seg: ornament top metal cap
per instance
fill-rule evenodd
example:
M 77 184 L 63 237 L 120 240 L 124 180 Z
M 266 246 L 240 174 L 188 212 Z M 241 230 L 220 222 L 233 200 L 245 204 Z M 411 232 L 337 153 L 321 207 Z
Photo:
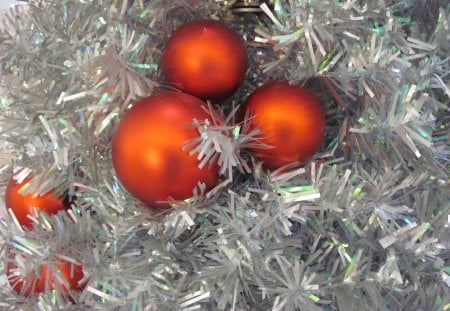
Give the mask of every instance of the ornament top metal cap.
M 231 11 L 235 13 L 261 13 L 262 11 L 260 7 L 260 5 L 265 1 L 255 0 L 244 0 L 242 1 L 236 1 L 231 7 Z

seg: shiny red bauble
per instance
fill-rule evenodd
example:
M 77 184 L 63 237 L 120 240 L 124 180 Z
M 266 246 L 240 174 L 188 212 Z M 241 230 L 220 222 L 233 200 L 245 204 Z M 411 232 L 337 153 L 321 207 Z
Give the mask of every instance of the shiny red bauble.
M 222 22 L 214 20 L 196 20 L 181 26 L 174 32 L 166 45 L 162 55 L 162 71 L 166 80 L 176 87 L 185 92 L 206 100 L 216 101 L 225 99 L 233 94 L 245 77 L 247 68 L 247 55 L 243 41 L 232 29 Z
M 33 228 L 33 221 L 27 215 L 33 215 L 33 209 L 45 212 L 50 215 L 55 214 L 60 211 L 68 208 L 68 204 L 66 204 L 62 198 L 58 196 L 55 190 L 50 191 L 42 195 L 37 196 L 33 194 L 29 193 L 25 195 L 19 193 L 28 186 L 33 178 L 26 178 L 21 183 L 17 183 L 13 176 L 7 186 L 5 196 L 5 205 L 13 211 L 19 223 L 23 226 L 29 228 Z
M 265 166 L 272 170 L 291 163 L 297 163 L 304 164 L 315 154 L 322 143 L 325 131 L 325 117 L 321 105 L 315 95 L 309 90 L 301 86 L 291 85 L 287 82 L 279 81 L 265 84 L 252 93 L 245 103 L 245 114 L 249 116 L 247 133 L 257 129 L 261 130 L 261 143 L 273 147 L 269 148 L 256 147 L 249 149 L 256 157 L 263 161 Z
M 48 264 L 46 263 L 41 264 L 37 269 L 34 269 L 25 273 L 19 269 L 17 265 L 13 262 L 8 262 L 6 274 L 11 287 L 19 294 L 25 297 L 30 297 L 38 295 L 42 293 L 56 289 L 58 287 L 63 296 L 70 296 L 75 292 L 83 291 L 84 285 L 79 283 L 83 278 L 83 270 L 81 265 L 72 263 L 58 259 L 57 261 Z M 22 259 L 26 262 L 26 257 Z
M 116 130 L 112 143 L 112 155 L 113 165 L 119 179 L 126 189 L 138 199 L 151 206 L 166 208 L 170 206 L 167 202 L 170 198 L 176 200 L 182 200 L 192 197 L 192 192 L 199 182 L 204 183 L 208 189 L 216 183 L 218 172 L 217 166 L 199 168 L 199 162 L 195 155 L 189 155 L 189 150 L 182 150 L 183 146 L 190 140 L 199 136 L 198 130 L 192 126 L 193 119 L 200 121 L 211 120 L 210 115 L 206 112 L 207 107 L 202 101 L 195 97 L 187 94 L 174 92 L 163 92 L 141 100 L 125 113 Z

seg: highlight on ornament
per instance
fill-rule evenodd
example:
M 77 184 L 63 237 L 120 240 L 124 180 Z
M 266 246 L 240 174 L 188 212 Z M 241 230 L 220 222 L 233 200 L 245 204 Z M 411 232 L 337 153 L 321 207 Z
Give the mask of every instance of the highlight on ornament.
M 248 133 L 257 129 L 261 131 L 260 143 L 272 148 L 254 146 L 248 149 L 260 160 L 264 161 L 264 165 L 271 169 L 276 169 L 289 164 L 304 164 L 312 158 L 322 143 L 325 132 L 325 116 L 320 103 L 312 91 L 304 87 L 296 85 L 291 85 L 286 81 L 271 81 L 261 86 L 252 93 L 246 101 L 244 111 L 244 116 L 247 123 L 245 128 Z
M 22 194 L 30 185 L 33 180 L 33 177 L 28 176 L 18 183 L 17 179 L 21 172 L 20 170 L 17 174 L 11 177 L 8 183 L 5 194 L 5 206 L 12 211 L 19 224 L 30 229 L 33 227 L 34 223 L 31 217 L 37 215 L 37 212 L 44 212 L 49 215 L 53 215 L 63 210 L 68 209 L 70 204 L 62 197 L 58 195 L 55 189 L 51 190 L 44 194 L 38 195 L 32 193 Z
M 119 179 L 126 189 L 135 197 L 150 206 L 162 208 L 170 207 L 169 200 L 184 200 L 192 197 L 194 189 L 200 185 L 204 185 L 207 190 L 216 184 L 219 169 L 217 165 L 209 165 L 199 168 L 199 161 L 195 155 L 190 155 L 190 149 L 183 149 L 184 144 L 198 136 L 198 130 L 192 126 L 193 120 L 213 122 L 205 104 L 199 99 L 188 94 L 175 92 L 162 92 L 141 100 L 124 114 L 115 132 L 112 142 L 112 155 L 113 165 Z
M 221 101 L 232 95 L 243 81 L 247 70 L 247 55 L 244 43 L 237 33 L 223 22 L 207 19 L 193 21 L 183 25 L 174 31 L 164 49 L 162 56 L 162 71 L 166 81 L 176 88 L 205 100 Z

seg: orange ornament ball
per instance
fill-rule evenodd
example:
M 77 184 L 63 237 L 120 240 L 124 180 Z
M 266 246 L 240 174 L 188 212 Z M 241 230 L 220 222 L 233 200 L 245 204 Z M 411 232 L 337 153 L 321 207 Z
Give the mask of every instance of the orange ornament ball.
M 78 283 L 84 278 L 83 270 L 81 264 L 75 264 L 59 259 L 51 264 L 42 263 L 36 270 L 25 272 L 20 270 L 15 262 L 8 262 L 6 274 L 11 287 L 19 294 L 25 297 L 31 297 L 36 296 L 47 291 L 47 290 L 51 291 L 59 287 L 63 295 L 71 297 L 74 292 L 81 292 L 83 289 L 85 284 Z M 25 261 L 26 261 L 26 258 L 21 258 Z M 56 275 L 54 273 L 58 271 Z
M 20 184 L 12 177 L 9 181 L 6 189 L 5 198 L 5 205 L 13 211 L 19 223 L 23 226 L 30 229 L 33 227 L 33 221 L 27 215 L 33 215 L 33 209 L 40 211 L 45 212 L 49 215 L 53 215 L 62 210 L 66 210 L 69 206 L 61 197 L 57 195 L 56 191 L 52 190 L 42 195 L 37 196 L 31 193 L 23 195 L 20 192 L 30 185 L 32 178 L 28 177 L 24 179 Z
M 194 118 L 200 121 L 211 120 L 205 104 L 197 98 L 188 94 L 173 92 L 163 92 L 143 99 L 125 113 L 117 128 L 112 141 L 112 155 L 113 165 L 119 179 L 126 189 L 139 200 L 153 207 L 167 208 L 171 206 L 167 202 L 170 198 L 176 200 L 182 200 L 192 197 L 192 192 L 199 182 L 204 183 L 209 190 L 216 182 L 218 173 L 218 166 L 204 166 L 201 170 L 196 155 L 189 155 L 189 150 L 181 150 L 184 144 L 199 135 L 197 129 L 191 126 Z
M 205 100 L 221 101 L 227 98 L 233 94 L 244 79 L 247 71 L 247 56 L 245 46 L 240 37 L 228 26 L 221 21 L 203 19 L 205 20 L 196 20 L 183 25 L 176 29 L 166 45 L 162 55 L 162 71 L 166 80 L 181 90 Z
M 263 161 L 265 166 L 272 170 L 291 163 L 305 164 L 317 151 L 322 143 L 325 132 L 325 117 L 321 105 L 315 95 L 309 90 L 303 87 L 290 84 L 284 81 L 268 82 L 252 93 L 245 103 L 245 116 L 249 115 L 247 133 L 257 129 L 261 130 L 261 143 L 273 147 L 271 148 L 254 147 L 249 149 L 258 158 Z

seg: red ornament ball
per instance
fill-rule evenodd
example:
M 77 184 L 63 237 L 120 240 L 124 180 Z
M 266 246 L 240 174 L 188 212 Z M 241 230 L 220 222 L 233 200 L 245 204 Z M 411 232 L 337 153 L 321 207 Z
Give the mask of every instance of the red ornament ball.
M 6 188 L 5 199 L 5 205 L 13 211 L 19 223 L 23 226 L 32 229 L 34 222 L 26 216 L 33 215 L 33 208 L 51 215 L 58 213 L 59 211 L 67 209 L 69 207 L 62 198 L 58 196 L 55 190 L 52 190 L 42 195 L 37 196 L 30 193 L 23 195 L 19 192 L 28 187 L 33 178 L 28 177 L 26 178 L 19 184 L 13 177 L 11 177 Z
M 194 118 L 200 121 L 211 120 L 205 104 L 197 98 L 188 94 L 173 92 L 163 92 L 144 99 L 139 102 L 125 113 L 116 130 L 112 143 L 112 155 L 113 165 L 120 181 L 130 193 L 138 199 L 151 206 L 165 208 L 170 207 L 166 200 L 170 198 L 177 200 L 182 200 L 192 197 L 192 190 L 202 181 L 209 189 L 216 183 L 218 172 L 218 166 L 198 168 L 199 162 L 195 155 L 189 155 L 189 150 L 182 150 L 183 145 L 191 139 L 198 137 L 198 130 L 191 126 Z
M 261 143 L 273 147 L 269 148 L 255 147 L 250 149 L 260 160 L 264 161 L 264 165 L 271 169 L 276 169 L 284 165 L 297 162 L 304 164 L 316 153 L 322 142 L 325 132 L 325 118 L 324 113 L 318 100 L 312 92 L 304 87 L 292 85 L 283 81 L 267 83 L 252 93 L 245 103 L 245 115 L 249 116 L 247 133 L 259 129 L 262 133 Z
M 64 296 L 71 296 L 75 292 L 79 292 L 83 290 L 85 284 L 78 284 L 84 277 L 82 266 L 79 264 L 75 264 L 59 259 L 51 264 L 43 263 L 37 269 L 26 272 L 20 270 L 15 262 L 8 262 L 6 274 L 11 287 L 19 294 L 25 297 L 31 297 L 36 296 L 48 290 L 55 290 L 58 286 Z M 22 259 L 25 261 L 27 260 L 24 256 Z M 56 270 L 59 272 L 55 275 Z
M 166 80 L 184 92 L 194 95 L 205 100 L 212 100 L 219 101 L 225 99 L 233 94 L 245 77 L 247 66 L 247 56 L 245 46 L 240 37 L 229 27 L 225 23 L 213 20 L 196 20 L 183 25 L 176 29 L 167 43 L 162 55 L 162 71 Z

